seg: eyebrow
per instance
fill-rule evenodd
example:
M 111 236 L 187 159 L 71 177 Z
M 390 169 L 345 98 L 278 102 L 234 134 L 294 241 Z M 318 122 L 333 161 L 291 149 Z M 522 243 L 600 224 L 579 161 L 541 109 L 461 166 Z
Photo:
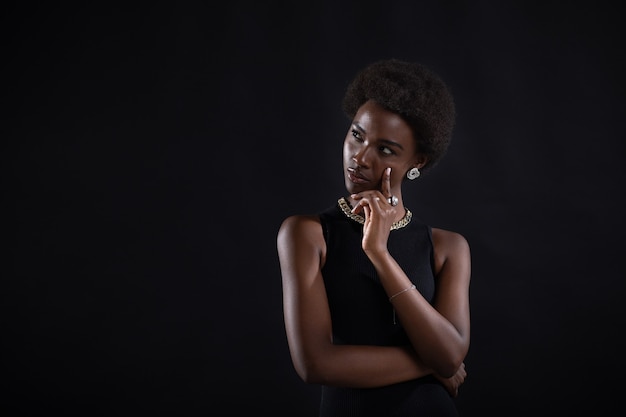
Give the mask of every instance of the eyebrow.
M 401 144 L 391 140 L 383 138 L 382 138 L 378 140 L 386 145 L 399 148 L 399 149 L 404 150 L 404 149 Z M 353 123 L 352 126 L 357 130 L 365 134 L 368 133 L 357 123 Z

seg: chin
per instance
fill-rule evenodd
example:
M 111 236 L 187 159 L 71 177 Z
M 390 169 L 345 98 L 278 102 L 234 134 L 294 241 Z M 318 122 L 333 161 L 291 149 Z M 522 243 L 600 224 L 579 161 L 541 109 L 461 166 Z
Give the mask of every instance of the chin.
M 360 192 L 369 190 L 369 188 L 357 185 L 348 180 L 346 180 L 345 185 L 346 191 L 350 194 L 355 194 Z
M 345 188 L 349 195 L 350 194 L 356 193 L 358 192 L 356 189 L 355 184 L 351 182 L 347 177 L 345 180 Z

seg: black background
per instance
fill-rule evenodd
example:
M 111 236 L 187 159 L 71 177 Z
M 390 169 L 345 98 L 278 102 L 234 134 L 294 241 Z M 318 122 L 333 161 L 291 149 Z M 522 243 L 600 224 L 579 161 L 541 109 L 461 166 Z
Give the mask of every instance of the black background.
M 405 204 L 426 223 L 465 234 L 472 248 L 472 344 L 466 362 L 468 377 L 456 401 L 463 416 L 563 415 L 615 409 L 624 390 L 624 191 L 624 31 L 617 2 L 498 1 L 234 2 L 212 5 L 206 2 L 71 6 L 22 4 L 2 7 L 3 102 L 2 158 L 8 274 L 3 279 L 1 414 L 6 416 L 81 415 L 85 416 L 316 415 L 319 390 L 298 380 L 289 358 L 282 320 L 281 285 L 274 239 L 281 220 L 291 214 L 316 212 L 331 205 L 344 192 L 340 147 L 349 123 L 339 108 L 344 89 L 356 71 L 374 60 L 391 57 L 422 62 L 443 76 L 457 99 L 458 122 L 448 154 L 435 169 L 405 189 Z

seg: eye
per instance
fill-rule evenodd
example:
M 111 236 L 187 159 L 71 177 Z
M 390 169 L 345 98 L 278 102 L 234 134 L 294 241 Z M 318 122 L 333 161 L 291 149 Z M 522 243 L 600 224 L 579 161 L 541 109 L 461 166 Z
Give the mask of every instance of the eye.
M 388 155 L 393 155 L 394 153 L 394 151 L 390 148 L 385 146 L 381 146 L 379 149 L 383 154 Z
M 352 129 L 351 132 L 353 137 L 358 141 L 362 142 L 363 140 L 362 134 L 358 130 Z

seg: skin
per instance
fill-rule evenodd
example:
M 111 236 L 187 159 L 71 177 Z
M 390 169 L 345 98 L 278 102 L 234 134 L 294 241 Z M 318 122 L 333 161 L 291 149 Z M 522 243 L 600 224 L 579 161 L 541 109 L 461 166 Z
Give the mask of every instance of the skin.
M 334 345 L 332 341 L 332 323 L 321 270 L 325 261 L 326 249 L 319 218 L 313 215 L 294 215 L 285 219 L 278 232 L 277 245 L 282 276 L 284 320 L 291 357 L 296 371 L 305 382 L 358 388 L 377 387 L 401 382 L 431 374 L 435 375 L 452 396 L 457 396 L 459 386 L 464 382 L 466 375 L 464 360 L 469 348 L 470 334 L 469 290 L 470 274 L 470 252 L 466 239 L 458 233 L 436 228 L 432 229 L 438 289 L 432 306 L 417 290 L 405 291 L 393 299 L 394 308 L 411 342 L 411 346 Z M 362 247 L 376 269 L 383 287 L 389 297 L 411 286 L 409 279 L 387 250 L 387 242 L 392 224 L 406 214 L 402 199 L 402 186 L 406 173 L 413 167 L 421 168 L 428 160 L 419 153 L 411 128 L 400 116 L 386 110 L 373 101 L 368 101 L 359 109 L 345 138 L 343 152 L 345 184 L 353 211 L 365 217 Z M 393 194 L 399 199 L 398 206 L 391 206 L 386 200 Z

